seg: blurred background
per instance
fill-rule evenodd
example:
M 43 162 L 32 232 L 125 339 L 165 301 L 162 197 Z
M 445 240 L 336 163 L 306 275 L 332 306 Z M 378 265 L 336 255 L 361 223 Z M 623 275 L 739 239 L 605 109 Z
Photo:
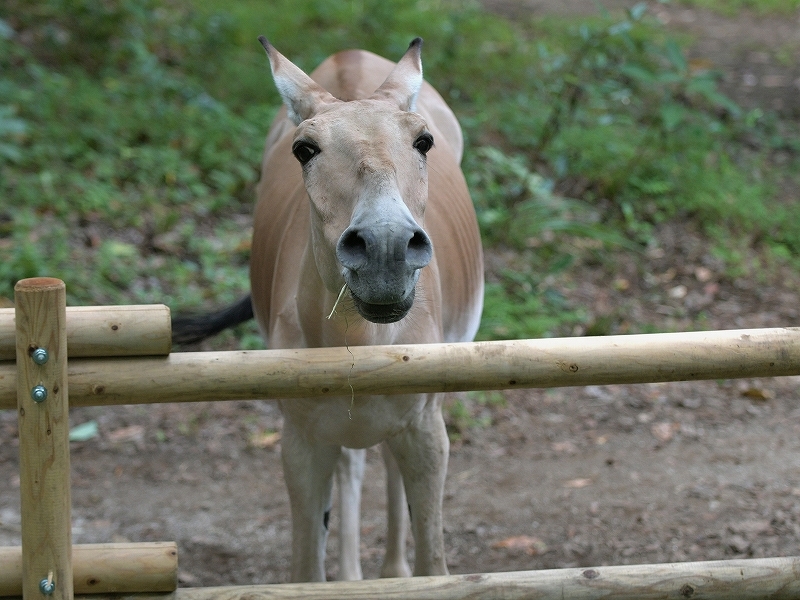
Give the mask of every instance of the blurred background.
M 396 59 L 415 35 L 425 37 L 424 74 L 454 107 L 466 134 L 465 168 L 487 248 L 488 289 L 481 339 L 677 330 L 715 326 L 708 307 L 721 299 L 734 303 L 727 317 L 761 303 L 767 281 L 796 292 L 800 276 L 800 206 L 797 199 L 800 101 L 798 0 L 630 2 L 487 0 L 483 3 L 436 0 L 270 1 L 6 0 L 0 10 L 0 300 L 11 302 L 15 280 L 47 274 L 67 281 L 70 304 L 166 303 L 176 310 L 210 308 L 246 293 L 251 211 L 264 135 L 279 103 L 257 35 L 265 33 L 282 52 L 308 71 L 334 51 L 357 46 Z M 261 344 L 251 325 L 215 342 L 218 346 L 256 348 Z
M 359 46 L 396 60 L 414 37 L 423 36 L 425 75 L 450 103 L 466 132 L 464 168 L 483 232 L 488 286 L 480 339 L 609 334 L 798 325 L 800 305 L 800 0 L 485 0 L 481 2 L 434 0 L 165 0 L 4 0 L 0 5 L 0 306 L 11 305 L 15 281 L 40 274 L 64 279 L 70 304 L 165 303 L 177 311 L 211 309 L 247 294 L 252 208 L 264 138 L 279 101 L 257 35 L 266 34 L 279 50 L 307 71 L 338 50 Z M 445 504 L 447 562 L 458 573 L 798 554 L 800 532 L 800 387 L 798 377 L 477 393 L 447 397 L 444 413 L 452 446 Z M 291 526 L 279 455 L 281 416 L 274 403 L 246 402 L 77 408 L 70 411 L 74 542 L 177 540 L 183 586 L 287 581 Z M 0 544 L 19 545 L 20 528 L 17 421 L 15 411 L 0 411 Z M 378 449 L 369 450 L 362 523 L 362 560 L 366 577 L 377 577 L 385 534 L 383 467 Z M 203 349 L 262 348 L 253 324 L 204 342 Z M 328 575 L 336 577 L 337 516 L 331 519 Z

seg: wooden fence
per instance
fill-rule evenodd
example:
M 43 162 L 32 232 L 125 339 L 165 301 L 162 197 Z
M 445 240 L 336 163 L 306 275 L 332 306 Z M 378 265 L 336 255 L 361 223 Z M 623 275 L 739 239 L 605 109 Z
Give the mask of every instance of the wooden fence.
M 25 600 L 68 599 L 88 593 L 96 597 L 133 595 L 140 600 L 173 597 L 179 600 L 289 598 L 411 598 L 415 599 L 500 598 L 800 598 L 800 557 L 568 569 L 356 582 L 177 589 L 177 551 L 175 543 L 72 545 L 69 470 L 68 412 L 69 406 L 336 396 L 344 394 L 433 392 L 800 375 L 800 328 L 783 328 L 452 344 L 235 352 L 171 353 L 170 314 L 165 306 L 66 308 L 64 283 L 56 279 L 38 278 L 20 281 L 15 288 L 15 309 L 0 309 L 0 389 L 0 408 L 19 411 L 22 548 L 0 548 L 0 596 L 23 596 Z

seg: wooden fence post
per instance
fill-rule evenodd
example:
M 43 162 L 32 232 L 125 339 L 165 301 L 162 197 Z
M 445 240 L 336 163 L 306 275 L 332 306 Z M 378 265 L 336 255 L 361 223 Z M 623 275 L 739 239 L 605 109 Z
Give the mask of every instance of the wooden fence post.
M 66 306 L 65 284 L 56 278 L 35 278 L 19 281 L 15 287 L 16 325 L 16 355 L 20 469 L 23 599 L 28 600 L 73 600 L 71 545 L 71 508 L 67 371 Z

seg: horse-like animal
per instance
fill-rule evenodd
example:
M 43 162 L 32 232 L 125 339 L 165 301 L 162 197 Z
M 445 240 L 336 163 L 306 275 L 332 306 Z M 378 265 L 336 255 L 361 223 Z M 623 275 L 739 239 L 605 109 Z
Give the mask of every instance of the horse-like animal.
M 261 37 L 283 105 L 267 135 L 255 212 L 250 268 L 251 294 L 235 306 L 202 319 L 175 319 L 175 340 L 194 339 L 254 315 L 269 347 L 288 348 L 427 343 L 472 341 L 479 325 L 483 295 L 483 258 L 475 212 L 460 167 L 464 141 L 458 121 L 444 100 L 422 77 L 421 39 L 415 39 L 397 64 L 363 50 L 343 51 L 327 59 L 308 76 Z M 324 581 L 324 557 L 334 474 L 340 489 L 340 579 L 360 579 L 359 507 L 365 448 L 382 443 L 387 472 L 388 535 L 381 576 L 402 576 L 411 574 L 405 554 L 406 502 L 415 544 L 414 575 L 447 574 L 443 539 L 442 504 L 449 445 L 441 408 L 441 393 L 290 400 L 279 402 L 284 418 L 281 453 L 292 513 L 292 581 Z

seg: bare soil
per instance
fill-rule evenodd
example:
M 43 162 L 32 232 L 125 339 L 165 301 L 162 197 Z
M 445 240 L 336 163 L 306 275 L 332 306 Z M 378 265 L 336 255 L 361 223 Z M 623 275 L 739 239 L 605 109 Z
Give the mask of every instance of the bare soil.
M 464 429 L 452 446 L 445 504 L 446 545 L 451 572 L 460 573 L 800 554 L 800 376 L 791 378 L 513 391 L 504 393 L 502 402 L 469 401 L 475 426 Z M 179 546 L 181 586 L 284 582 L 288 579 L 290 552 L 289 510 L 280 461 L 280 413 L 272 402 L 245 402 L 73 409 L 72 426 L 96 419 L 100 435 L 71 445 L 74 542 L 176 540 Z M 769 264 L 737 279 L 725 273 L 691 223 L 672 224 L 657 231 L 658 244 L 647 255 L 580 267 L 561 285 L 564 295 L 612 332 L 631 331 L 644 322 L 656 330 L 720 329 L 798 325 L 800 275 Z M 782 110 L 794 110 L 800 95 L 792 80 L 798 62 L 761 61 L 787 51 L 780 33 L 789 26 L 789 44 L 798 44 L 798 18 L 755 19 L 747 15 L 734 19 L 654 3 L 667 25 L 701 34 L 694 53 L 721 65 L 737 100 L 754 99 L 757 93 Z M 0 545 L 20 544 L 18 449 L 15 412 L 3 411 L 0 422 Z M 378 575 L 384 537 L 385 477 L 378 449 L 368 452 L 362 519 L 362 559 L 366 578 Z M 562 0 L 515 2 L 505 0 L 486 3 L 502 12 L 594 11 L 594 3 Z M 329 544 L 329 576 L 335 579 L 338 520 L 333 516 Z M 769 72 L 786 78 L 787 86 L 765 85 Z M 604 2 L 614 10 L 634 2 Z M 741 78 L 751 68 L 758 80 Z M 492 256 L 489 269 L 504 257 Z M 752 52 L 766 53 L 751 62 Z

